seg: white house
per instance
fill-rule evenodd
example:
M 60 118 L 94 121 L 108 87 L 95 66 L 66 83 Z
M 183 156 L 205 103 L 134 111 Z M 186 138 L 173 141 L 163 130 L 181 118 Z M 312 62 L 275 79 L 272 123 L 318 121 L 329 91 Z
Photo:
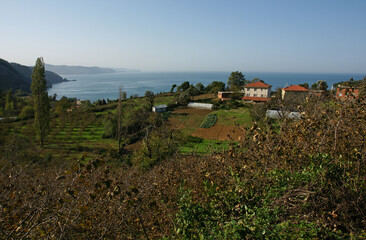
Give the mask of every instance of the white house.
M 244 101 L 261 102 L 265 102 L 270 101 L 270 97 L 271 89 L 272 86 L 261 81 L 256 81 L 258 82 L 251 83 L 244 86 L 244 97 L 242 98 Z

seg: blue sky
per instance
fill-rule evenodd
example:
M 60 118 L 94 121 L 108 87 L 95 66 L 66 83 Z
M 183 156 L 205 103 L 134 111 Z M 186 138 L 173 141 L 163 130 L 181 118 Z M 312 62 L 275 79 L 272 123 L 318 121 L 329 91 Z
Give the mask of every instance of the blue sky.
M 366 4 L 366 0 L 256 0 L 230 0 L 186 0 L 182 1 L 168 0 L 110 0 L 106 1 L 86 0 L 14 0 L 10 1 L 0 0 L 0 58 L 10 61 L 33 66 L 37 57 L 42 56 L 47 64 L 134 68 L 144 71 L 233 71 L 280 72 L 365 73 L 366 69 Z

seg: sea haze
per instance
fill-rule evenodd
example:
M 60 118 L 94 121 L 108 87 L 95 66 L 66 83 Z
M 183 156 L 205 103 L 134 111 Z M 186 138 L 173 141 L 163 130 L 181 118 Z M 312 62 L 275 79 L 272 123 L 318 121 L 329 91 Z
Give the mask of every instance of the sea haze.
M 134 95 L 143 96 L 145 91 L 149 90 L 155 93 L 170 91 L 172 85 L 175 84 L 179 85 L 185 81 L 188 81 L 194 85 L 200 82 L 206 86 L 214 81 L 223 81 L 226 85 L 230 72 L 125 72 L 119 73 L 98 74 L 76 75 L 62 75 L 67 79 L 76 81 L 71 81 L 54 84 L 48 91 L 49 95 L 57 94 L 58 99 L 63 96 L 87 100 L 95 101 L 99 99 L 117 99 L 120 85 L 128 96 Z M 279 87 L 284 87 L 287 85 L 292 85 L 306 83 L 310 85 L 319 80 L 326 80 L 330 88 L 335 82 L 346 81 L 353 77 L 355 81 L 361 79 L 366 75 L 362 74 L 334 74 L 312 73 L 271 73 L 249 72 L 243 73 L 248 81 L 254 78 L 259 78 L 272 85 L 272 91 Z

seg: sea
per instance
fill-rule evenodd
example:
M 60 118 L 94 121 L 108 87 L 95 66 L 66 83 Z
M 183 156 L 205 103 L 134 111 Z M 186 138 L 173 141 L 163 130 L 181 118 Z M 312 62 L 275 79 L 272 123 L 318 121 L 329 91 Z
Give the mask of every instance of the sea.
M 114 100 L 118 98 L 120 86 L 127 94 L 127 96 L 143 96 L 146 90 L 153 91 L 154 93 L 169 92 L 173 84 L 179 85 L 186 81 L 194 85 L 201 83 L 206 86 L 214 81 L 220 81 L 226 84 L 231 72 L 117 72 L 119 73 L 97 74 L 71 75 L 65 75 L 61 76 L 71 81 L 54 84 L 48 91 L 49 95 L 57 94 L 57 100 L 63 96 L 85 100 L 96 101 L 99 99 L 109 99 Z M 366 74 L 352 73 L 287 73 L 251 72 L 244 73 L 246 80 L 251 80 L 255 78 L 259 78 L 272 86 L 272 91 L 286 86 L 306 83 L 310 86 L 319 80 L 326 80 L 330 89 L 333 84 L 339 82 L 351 79 L 358 80 L 362 79 Z

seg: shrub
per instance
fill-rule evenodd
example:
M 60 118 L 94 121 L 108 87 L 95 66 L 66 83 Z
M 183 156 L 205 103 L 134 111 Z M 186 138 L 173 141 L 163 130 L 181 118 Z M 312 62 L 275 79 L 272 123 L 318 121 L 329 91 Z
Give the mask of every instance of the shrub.
M 32 106 L 25 106 L 22 110 L 20 114 L 19 113 L 19 118 L 25 120 L 29 119 L 34 117 L 34 110 Z

